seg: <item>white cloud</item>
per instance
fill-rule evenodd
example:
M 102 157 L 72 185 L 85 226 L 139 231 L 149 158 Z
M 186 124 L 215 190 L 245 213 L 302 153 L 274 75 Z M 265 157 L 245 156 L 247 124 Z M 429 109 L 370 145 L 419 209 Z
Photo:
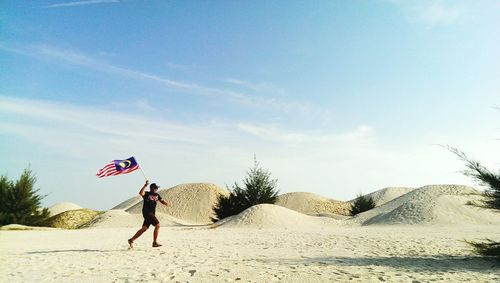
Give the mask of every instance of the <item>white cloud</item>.
M 171 69 L 186 72 L 190 71 L 193 67 L 191 66 L 180 64 L 175 63 L 167 61 L 165 62 L 166 66 Z
M 159 83 L 171 90 L 175 90 L 186 94 L 206 96 L 236 103 L 246 106 L 273 109 L 285 113 L 293 112 L 303 114 L 318 112 L 323 113 L 324 111 L 314 109 L 309 105 L 305 103 L 292 101 L 285 101 L 270 97 L 266 97 L 255 95 L 249 95 L 242 92 L 221 88 L 203 86 L 192 82 L 184 82 L 173 80 L 149 73 L 135 70 L 110 64 L 84 54 L 70 50 L 65 50 L 43 45 L 34 46 L 30 48 L 16 47 L 12 47 L 4 44 L 0 44 L 0 48 L 9 52 L 26 55 L 39 57 L 50 58 L 75 65 L 84 67 L 101 72 L 105 72 L 138 80 L 142 80 Z
M 340 134 L 306 133 L 287 130 L 282 129 L 277 126 L 259 125 L 245 123 L 241 123 L 236 126 L 242 131 L 248 133 L 262 140 L 285 143 L 296 144 L 308 144 L 312 146 L 315 144 L 338 143 L 348 143 L 354 140 L 362 140 L 364 141 L 371 140 L 373 132 L 371 128 L 367 126 L 361 126 L 351 132 L 344 134 Z
M 255 92 L 262 93 L 266 93 L 283 95 L 286 94 L 286 90 L 282 88 L 274 85 L 270 83 L 253 83 L 237 79 L 231 78 L 226 80 L 226 82 L 251 90 Z
M 118 0 L 89 0 L 85 1 L 76 1 L 68 2 L 53 4 L 46 6 L 46 8 L 54 8 L 71 7 L 89 5 L 101 4 L 112 3 L 117 3 L 120 1 Z
M 462 1 L 432 0 L 424 0 L 420 1 L 410 0 L 402 1 L 404 0 L 390 0 L 388 1 L 399 6 L 403 11 L 411 22 L 413 22 L 430 26 L 447 25 L 457 23 L 466 14 L 466 10 L 463 5 Z
M 35 100 L 0 97 L 0 136 L 14 142 L 2 144 L 4 157 L 0 169 L 5 172 L 8 164 L 31 163 L 41 178 L 41 188 L 48 188 L 58 196 L 63 191 L 58 182 L 64 181 L 73 184 L 73 190 L 63 194 L 70 194 L 102 208 L 109 208 L 132 195 L 112 195 L 131 185 L 126 182 L 141 182 L 139 176 L 101 181 L 97 181 L 94 175 L 102 164 L 112 159 L 126 158 L 134 154 L 143 165 L 147 174 L 166 187 L 187 182 L 212 182 L 222 186 L 241 180 L 247 169 L 251 166 L 254 152 L 263 167 L 269 169 L 277 179 L 282 193 L 293 191 L 308 191 L 336 199 L 351 199 L 360 191 L 368 192 L 388 186 L 419 186 L 435 183 L 472 183 L 458 173 L 463 167 L 459 160 L 441 148 L 430 145 L 439 142 L 429 137 L 432 142 L 427 139 L 390 148 L 379 141 L 375 130 L 365 125 L 342 133 L 301 131 L 241 122 L 209 122 L 202 124 L 179 123 L 153 117 L 147 113 L 135 114 Z M 102 194 L 103 186 L 111 195 L 97 204 L 93 194 Z M 28 144 L 22 150 L 24 158 L 15 153 L 20 142 Z M 488 157 L 494 152 L 492 145 L 481 148 Z M 52 199 L 56 201 L 71 201 L 72 199 Z M 59 168 L 56 173 L 51 167 Z
M 415 12 L 417 16 L 417 20 L 431 25 L 448 24 L 453 24 L 465 13 L 460 7 L 448 5 L 441 1 L 437 1 L 427 5 L 423 5 L 415 7 Z
M 0 110 L 4 113 L 18 118 L 17 121 L 24 121 L 19 124 L 20 128 L 24 125 L 36 125 L 40 123 L 49 123 L 41 126 L 45 128 L 56 128 L 68 130 L 71 132 L 89 134 L 89 137 L 94 136 L 133 140 L 138 138 L 161 142 L 174 142 L 200 144 L 204 141 L 197 138 L 198 133 L 204 133 L 204 127 L 187 129 L 183 125 L 170 122 L 160 122 L 125 112 L 112 111 L 99 109 L 78 107 L 74 105 L 51 102 L 0 97 Z M 34 135 L 35 140 L 40 135 Z M 25 131 L 28 133 L 32 131 Z

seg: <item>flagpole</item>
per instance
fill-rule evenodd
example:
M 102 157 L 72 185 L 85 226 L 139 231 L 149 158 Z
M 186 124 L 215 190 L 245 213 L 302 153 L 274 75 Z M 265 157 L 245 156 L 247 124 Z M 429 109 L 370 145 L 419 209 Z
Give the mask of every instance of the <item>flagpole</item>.
M 142 167 L 137 160 L 138 159 L 135 159 L 137 164 L 139 165 L 139 168 L 142 174 L 146 181 L 148 181 L 148 179 L 145 174 L 142 168 Z
M 139 168 L 142 174 L 146 181 L 148 180 L 148 179 L 145 174 L 144 171 L 143 171 L 141 166 L 139 164 Z

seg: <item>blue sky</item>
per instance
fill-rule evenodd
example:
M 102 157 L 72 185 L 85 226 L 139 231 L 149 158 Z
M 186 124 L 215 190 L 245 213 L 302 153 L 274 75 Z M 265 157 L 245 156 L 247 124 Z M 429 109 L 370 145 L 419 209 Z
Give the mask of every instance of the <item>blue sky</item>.
M 327 197 L 344 200 L 388 186 L 420 186 L 439 183 L 475 184 L 458 172 L 464 167 L 453 155 L 435 144 L 448 144 L 460 148 L 492 169 L 498 168 L 499 141 L 500 69 L 500 4 L 496 1 L 410 1 L 389 0 L 367 1 L 215 1 L 60 0 L 56 1 L 1 1 L 0 6 L 0 139 L 2 159 L 0 173 L 16 179 L 29 164 L 38 177 L 37 187 L 46 195 L 44 206 L 68 200 L 93 209 L 108 209 L 135 194 L 144 180 L 139 172 L 97 180 L 94 174 L 110 160 L 136 156 L 149 178 L 166 188 L 186 182 L 210 182 L 223 186 L 242 180 L 254 157 L 276 177 L 281 192 L 308 191 Z

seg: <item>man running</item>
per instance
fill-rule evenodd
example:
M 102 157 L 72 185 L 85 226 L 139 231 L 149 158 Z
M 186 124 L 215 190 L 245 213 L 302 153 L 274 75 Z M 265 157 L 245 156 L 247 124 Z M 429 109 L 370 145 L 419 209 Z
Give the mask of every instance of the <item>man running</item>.
M 133 244 L 135 240 L 141 236 L 149 227 L 151 224 L 155 227 L 153 235 L 153 240 L 152 247 L 158 247 L 163 246 L 157 242 L 160 227 L 160 223 L 155 215 L 156 205 L 158 201 L 167 206 L 169 204 L 162 199 L 160 195 L 157 192 L 159 187 L 153 182 L 150 186 L 150 191 L 145 193 L 145 189 L 149 183 L 147 179 L 144 185 L 140 190 L 139 195 L 144 199 L 142 212 L 144 220 L 143 224 L 141 229 L 137 231 L 135 235 L 131 238 L 128 241 L 130 248 L 133 248 Z

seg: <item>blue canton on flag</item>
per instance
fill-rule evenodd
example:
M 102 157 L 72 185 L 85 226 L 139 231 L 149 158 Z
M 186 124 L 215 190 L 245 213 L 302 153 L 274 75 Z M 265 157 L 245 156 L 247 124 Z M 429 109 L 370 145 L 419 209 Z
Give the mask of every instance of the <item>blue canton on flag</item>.
M 122 160 L 114 160 L 101 169 L 99 171 L 96 175 L 100 178 L 110 176 L 129 173 L 136 170 L 140 168 L 134 157 L 130 157 L 130 158 Z

